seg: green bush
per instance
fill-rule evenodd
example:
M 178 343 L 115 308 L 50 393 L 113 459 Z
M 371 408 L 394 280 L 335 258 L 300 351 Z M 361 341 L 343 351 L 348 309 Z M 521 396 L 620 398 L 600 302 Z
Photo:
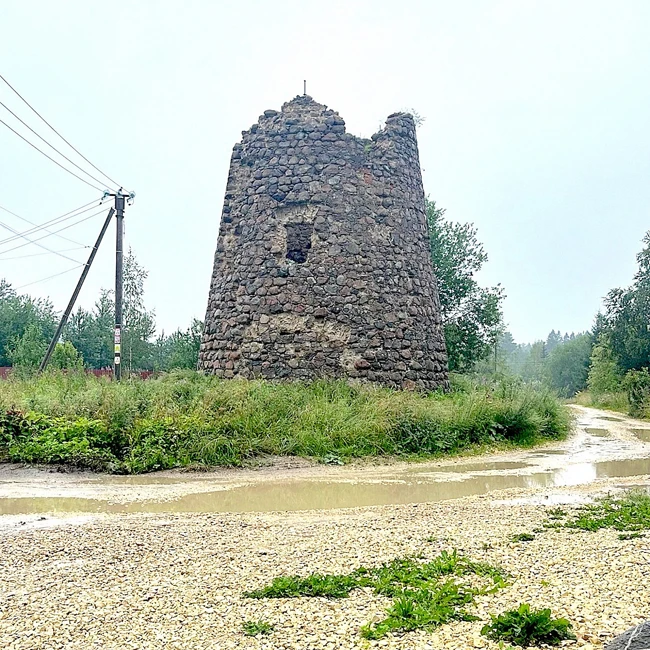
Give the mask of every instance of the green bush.
M 535 645 L 559 645 L 563 640 L 576 639 L 571 630 L 571 625 L 566 618 L 554 619 L 550 609 L 532 610 L 529 604 L 523 603 L 515 610 L 510 610 L 497 616 L 491 615 L 491 623 L 482 628 L 481 633 L 491 639 L 497 641 L 502 641 L 524 647 Z
M 526 445 L 567 434 L 570 422 L 567 410 L 549 392 L 537 391 L 515 382 L 486 385 L 466 383 L 448 394 L 435 393 L 427 395 L 335 381 L 276 383 L 264 381 L 225 381 L 190 371 L 179 371 L 144 381 L 135 378 L 119 383 L 78 373 L 53 372 L 30 379 L 12 378 L 0 383 L 0 454 L 10 461 L 68 463 L 76 466 L 137 473 L 195 464 L 235 466 L 262 455 L 292 455 L 345 461 L 354 457 L 396 455 L 438 455 L 461 451 L 473 445 L 502 444 Z
M 625 376 L 623 382 L 623 386 L 627 394 L 631 415 L 644 417 L 650 415 L 650 370 L 644 368 L 640 370 L 630 370 Z

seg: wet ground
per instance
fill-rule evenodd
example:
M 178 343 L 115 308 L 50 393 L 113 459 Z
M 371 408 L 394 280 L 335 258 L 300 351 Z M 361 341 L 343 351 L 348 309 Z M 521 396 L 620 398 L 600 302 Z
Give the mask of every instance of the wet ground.
M 25 515 L 73 513 L 257 512 L 317 510 L 443 501 L 514 488 L 541 489 L 555 487 L 567 487 L 566 500 L 571 501 L 570 487 L 592 483 L 599 479 L 650 475 L 650 430 L 647 423 L 602 411 L 575 406 L 576 430 L 567 441 L 545 448 L 439 462 L 401 463 L 379 466 L 308 466 L 218 471 L 198 474 L 170 472 L 132 477 L 95 475 L 83 473 L 63 474 L 42 469 L 5 467 L 0 470 L 0 515 Z M 45 519 L 31 518 L 31 525 L 45 526 Z M 7 524 L 13 517 L 3 518 Z

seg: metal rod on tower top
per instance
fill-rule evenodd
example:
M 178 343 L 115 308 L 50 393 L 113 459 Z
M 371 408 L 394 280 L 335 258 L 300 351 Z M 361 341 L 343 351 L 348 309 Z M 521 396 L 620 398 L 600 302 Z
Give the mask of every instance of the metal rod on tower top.
M 61 333 L 67 322 L 74 305 L 90 269 L 98 249 L 103 239 L 105 233 L 115 212 L 114 208 L 110 208 L 96 242 L 92 249 L 87 262 L 84 267 L 75 289 L 63 315 L 53 338 L 39 367 L 39 372 L 44 371 L 48 364 L 52 353 L 59 339 Z
M 306 97 L 307 92 L 306 91 L 306 80 L 304 80 L 304 93 L 303 93 Z
M 115 197 L 116 227 L 116 264 L 115 287 L 115 320 L 114 343 L 114 379 L 118 381 L 121 379 L 121 341 L 123 309 L 123 249 L 124 215 L 125 195 L 118 193 Z

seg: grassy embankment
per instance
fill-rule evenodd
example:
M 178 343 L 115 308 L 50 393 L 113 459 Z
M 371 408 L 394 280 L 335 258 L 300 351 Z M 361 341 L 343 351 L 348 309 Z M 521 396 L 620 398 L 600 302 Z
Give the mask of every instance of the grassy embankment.
M 566 435 L 571 424 L 567 409 L 551 394 L 510 382 L 485 387 L 458 380 L 451 393 L 425 395 L 366 386 L 351 386 L 341 381 L 322 381 L 306 384 L 257 381 L 224 381 L 191 372 L 179 372 L 148 380 L 129 380 L 118 384 L 82 374 L 52 374 L 25 380 L 15 378 L 0 382 L 0 461 L 63 464 L 100 471 L 135 473 L 185 466 L 234 466 L 263 455 L 302 456 L 337 462 L 364 456 L 433 456 L 508 445 L 527 446 Z
M 575 396 L 571 401 L 583 406 L 615 411 L 629 415 L 630 413 L 630 405 L 627 393 L 623 391 L 599 394 L 588 391 L 582 391 Z

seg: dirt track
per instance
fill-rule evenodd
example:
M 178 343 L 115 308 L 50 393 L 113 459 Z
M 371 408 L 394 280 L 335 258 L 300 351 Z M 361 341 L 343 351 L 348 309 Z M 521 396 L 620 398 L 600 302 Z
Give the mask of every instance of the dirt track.
M 255 588 L 284 573 L 341 572 L 415 553 L 431 558 L 444 548 L 459 548 L 472 557 L 503 566 L 515 577 L 511 587 L 479 599 L 475 613 L 482 619 L 525 601 L 537 606 L 548 606 L 574 623 L 581 647 L 600 647 L 602 642 L 647 617 L 650 598 L 650 538 L 620 541 L 615 532 L 580 533 L 546 530 L 529 543 L 511 543 L 512 534 L 538 529 L 547 516 L 549 503 L 576 502 L 623 485 L 650 485 L 650 445 L 639 442 L 632 429 L 648 428 L 644 424 L 589 409 L 577 409 L 579 427 L 573 438 L 554 449 L 458 460 L 455 471 L 441 471 L 451 463 L 381 467 L 307 467 L 224 473 L 190 478 L 169 474 L 143 486 L 83 476 L 4 470 L 11 482 L 0 483 L 0 503 L 47 494 L 62 499 L 90 498 L 94 504 L 124 506 L 124 492 L 137 489 L 135 504 L 169 503 L 194 495 L 218 495 L 220 491 L 239 493 L 240 485 L 254 488 L 249 497 L 270 484 L 293 482 L 299 487 L 315 482 L 321 492 L 333 483 L 343 490 L 396 488 L 423 485 L 428 490 L 470 481 L 486 483 L 503 477 L 528 477 L 532 485 L 431 503 L 383 505 L 332 510 L 248 513 L 207 512 L 59 513 L 5 515 L 0 534 L 0 647 L 5 648 L 381 648 L 497 647 L 479 636 L 482 622 L 449 624 L 432 633 L 416 632 L 371 643 L 359 638 L 359 626 L 381 616 L 388 602 L 366 591 L 355 592 L 347 599 L 248 600 L 240 596 L 245 589 Z M 276 632 L 259 640 L 242 635 L 241 624 L 248 619 L 263 619 L 275 624 Z M 625 467 L 643 470 L 638 476 L 602 477 L 586 471 L 607 462 L 610 473 Z M 561 479 L 558 484 L 539 487 L 539 474 Z M 476 469 L 479 462 L 492 469 Z

